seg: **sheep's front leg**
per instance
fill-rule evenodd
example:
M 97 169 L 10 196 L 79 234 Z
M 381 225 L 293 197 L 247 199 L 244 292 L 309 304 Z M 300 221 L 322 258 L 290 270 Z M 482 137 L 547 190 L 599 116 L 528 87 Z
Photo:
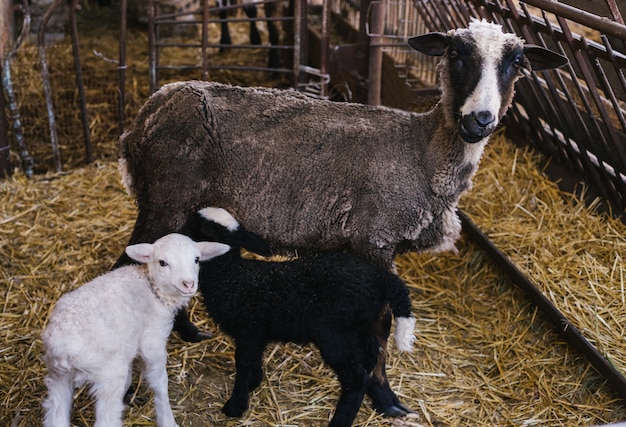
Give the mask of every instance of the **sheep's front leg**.
M 229 400 L 227 401 L 222 410 L 227 415 L 233 417 L 240 417 L 248 408 L 249 393 L 259 386 L 262 379 L 262 357 L 265 346 L 254 343 L 236 341 L 235 362 L 236 360 L 236 376 L 232 394 Z
M 51 371 L 48 375 L 45 380 L 48 389 L 48 393 L 43 403 L 43 407 L 45 411 L 43 422 L 43 427 L 69 427 L 71 412 L 73 393 L 74 388 L 72 375 L 70 373 L 60 374 Z
M 164 343 L 152 346 L 147 349 L 142 349 L 142 357 L 144 364 L 144 368 L 143 372 L 147 382 L 154 394 L 156 421 L 158 427 L 177 427 L 170 404 L 168 390 L 167 361 L 167 352 Z

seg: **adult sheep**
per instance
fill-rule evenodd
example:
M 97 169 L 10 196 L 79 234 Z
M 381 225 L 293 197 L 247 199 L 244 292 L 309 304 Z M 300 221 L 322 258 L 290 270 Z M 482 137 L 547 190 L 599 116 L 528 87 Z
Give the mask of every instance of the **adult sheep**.
M 130 242 L 149 241 L 183 227 L 189 214 L 205 206 L 219 206 L 231 212 L 248 229 L 270 242 L 274 251 L 347 250 L 392 270 L 394 255 L 410 250 L 431 251 L 452 249 L 462 229 L 455 210 L 461 194 L 468 190 L 488 139 L 512 102 L 515 81 L 533 69 L 547 69 L 565 64 L 568 59 L 542 47 L 527 45 L 516 35 L 503 32 L 500 25 L 474 20 L 468 27 L 443 33 L 430 33 L 409 39 L 409 45 L 423 54 L 443 57 L 439 64 L 442 99 L 430 112 L 418 114 L 389 108 L 315 100 L 295 92 L 261 88 L 244 88 L 197 81 L 176 83 L 164 86 L 145 103 L 130 129 L 120 139 L 120 169 L 126 189 L 137 197 L 138 215 Z M 385 378 L 384 355 L 381 351 L 378 373 L 382 394 L 390 395 L 389 406 L 382 411 L 391 415 L 405 413 L 394 401 Z M 180 316 L 177 328 L 187 339 L 193 339 L 198 331 Z M 388 315 L 379 322 L 389 322 Z

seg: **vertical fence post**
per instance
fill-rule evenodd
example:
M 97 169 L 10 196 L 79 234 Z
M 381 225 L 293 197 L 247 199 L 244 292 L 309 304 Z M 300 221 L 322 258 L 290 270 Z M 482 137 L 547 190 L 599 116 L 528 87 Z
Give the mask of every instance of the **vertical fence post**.
M 8 136 L 8 120 L 6 114 L 6 102 L 4 94 L 3 78 L 0 78 L 0 178 L 5 178 L 11 176 L 10 155 Z M 0 76 L 2 76 L 3 71 L 2 62 L 4 61 L 0 61 Z
M 384 31 L 385 9 L 385 0 L 370 2 L 370 22 L 371 22 L 369 34 L 369 46 L 368 95 L 368 105 L 380 105 L 381 101 L 382 53 L 382 35 Z

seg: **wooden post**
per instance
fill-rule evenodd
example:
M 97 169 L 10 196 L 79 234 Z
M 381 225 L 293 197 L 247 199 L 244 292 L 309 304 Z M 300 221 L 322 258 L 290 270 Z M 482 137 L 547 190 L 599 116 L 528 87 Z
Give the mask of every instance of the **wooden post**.
M 368 97 L 368 105 L 380 105 L 381 101 L 382 56 L 382 43 L 384 30 L 385 10 L 385 0 L 370 2 L 370 22 L 371 22 L 369 34 L 369 65 L 368 78 L 369 82 Z

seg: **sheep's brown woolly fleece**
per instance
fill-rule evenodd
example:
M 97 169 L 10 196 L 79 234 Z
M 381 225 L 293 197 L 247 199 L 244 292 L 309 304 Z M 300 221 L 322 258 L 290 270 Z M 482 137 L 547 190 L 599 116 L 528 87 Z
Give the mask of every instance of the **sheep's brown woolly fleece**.
M 393 420 L 374 414 L 366 398 L 354 425 L 362 426 L 395 425 L 423 426 L 594 425 L 626 419 L 626 409 L 603 378 L 597 374 L 584 357 L 572 350 L 519 289 L 510 283 L 485 254 L 464 236 L 459 243 L 459 254 L 408 255 L 398 258 L 399 271 L 411 289 L 417 323 L 414 353 L 398 356 L 391 341 L 388 374 L 393 389 L 416 413 L 409 418 Z M 122 251 L 132 229 L 135 213 L 133 201 L 122 189 L 114 161 L 82 167 L 63 174 L 50 174 L 29 180 L 20 175 L 0 183 L 0 286 L 2 293 L 0 320 L 0 425 L 27 427 L 40 423 L 45 370 L 41 360 L 42 347 L 39 335 L 58 296 L 107 270 Z M 462 207 L 505 253 L 541 287 L 547 295 L 621 371 L 626 371 L 624 268 L 626 227 L 566 196 L 537 169 L 536 159 L 527 151 L 516 148 L 499 133 L 490 142 L 471 191 L 462 198 Z M 171 401 L 180 426 L 224 426 L 325 425 L 332 414 L 340 386 L 313 346 L 271 345 L 266 352 L 266 375 L 260 388 L 251 395 L 251 409 L 239 420 L 230 420 L 219 411 L 232 389 L 234 368 L 232 342 L 215 328 L 196 299 L 191 307 L 192 320 L 202 328 L 214 332 L 212 340 L 188 345 L 172 334 L 169 346 L 169 369 Z M 139 387 L 125 418 L 127 426 L 154 425 L 153 403 L 145 386 L 139 378 Z M 85 390 L 79 390 L 76 397 L 73 423 L 81 427 L 93 422 L 92 401 Z

